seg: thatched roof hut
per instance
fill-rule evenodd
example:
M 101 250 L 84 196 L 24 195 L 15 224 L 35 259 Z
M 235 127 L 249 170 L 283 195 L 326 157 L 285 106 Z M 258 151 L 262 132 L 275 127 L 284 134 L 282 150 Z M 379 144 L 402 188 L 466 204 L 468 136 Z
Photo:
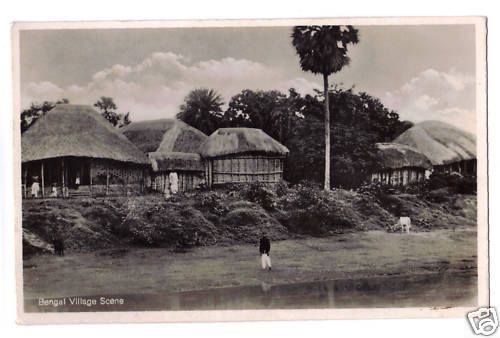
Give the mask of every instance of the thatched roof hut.
M 220 128 L 212 134 L 200 148 L 200 154 L 204 157 L 216 157 L 228 155 L 250 153 L 259 153 L 285 156 L 290 151 L 286 147 L 271 137 L 260 129 L 252 128 Z
M 205 175 L 209 186 L 220 184 L 235 183 L 260 182 L 273 184 L 282 180 L 283 174 L 284 159 L 289 151 L 286 147 L 259 129 L 249 128 L 221 128 L 214 132 L 205 142 L 200 148 L 200 154 L 205 160 Z
M 127 194 L 134 192 L 142 193 L 144 184 L 144 171 L 149 163 L 148 157 L 90 106 L 67 104 L 59 104 L 42 116 L 26 131 L 22 135 L 22 168 L 23 174 L 24 196 L 28 196 L 26 187 L 33 182 L 38 175 L 41 179 L 42 192 L 40 196 L 47 197 L 44 186 L 53 186 L 51 196 L 57 197 L 74 195 Z
M 82 105 L 60 104 L 39 118 L 21 137 L 22 151 L 22 163 L 26 162 L 61 157 L 83 157 L 104 159 L 141 164 L 147 164 L 148 160 L 145 154 L 141 151 L 90 106 Z
M 405 145 L 393 143 L 377 143 L 377 167 L 372 171 L 371 178 L 372 182 L 378 182 L 395 187 L 405 187 L 414 183 L 423 182 L 429 172 L 432 168 L 432 164 L 428 158 L 417 150 L 411 147 Z
M 158 152 L 197 153 L 201 144 L 206 140 L 207 135 L 195 128 L 190 126 L 182 121 L 175 119 L 160 119 L 147 121 L 135 122 L 123 128 L 122 133 L 140 149 L 145 153 Z
M 377 143 L 376 146 L 378 150 L 377 155 L 377 162 L 379 169 L 386 169 L 417 168 L 422 168 L 428 170 L 432 170 L 432 164 L 427 157 L 416 149 L 409 146 L 395 143 Z
M 190 126 L 182 121 L 174 119 L 163 119 L 159 120 L 145 121 L 130 124 L 123 129 L 123 134 L 127 137 L 142 150 L 147 153 L 151 163 L 152 174 L 151 175 L 151 185 L 154 190 L 161 191 L 168 190 L 168 177 L 169 173 L 175 171 L 179 177 L 179 186 L 181 191 L 190 190 L 195 188 L 204 182 L 203 176 L 204 168 L 203 162 L 198 152 L 201 144 L 208 138 L 204 133 Z
M 417 124 L 411 128 L 407 130 L 394 140 L 395 143 L 404 144 L 413 147 L 425 155 L 431 161 L 434 166 L 438 166 L 456 162 L 466 161 L 471 160 L 476 158 L 476 138 L 474 135 L 441 121 L 426 121 Z

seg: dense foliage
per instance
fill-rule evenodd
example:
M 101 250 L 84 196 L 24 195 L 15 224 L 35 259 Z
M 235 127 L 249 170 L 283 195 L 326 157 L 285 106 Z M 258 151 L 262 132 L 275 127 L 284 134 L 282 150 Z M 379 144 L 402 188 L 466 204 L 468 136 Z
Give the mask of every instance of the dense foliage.
M 198 129 L 208 135 L 212 133 L 222 125 L 222 107 L 224 103 L 221 96 L 213 89 L 200 88 L 191 91 L 186 97 L 180 108 L 180 112 L 177 114 L 177 118 Z
M 348 45 L 359 43 L 358 30 L 352 26 L 314 25 L 311 26 L 297 26 L 293 28 L 292 35 L 292 43 L 300 59 L 300 66 L 303 71 L 309 71 L 315 74 L 321 74 L 323 78 L 323 88 L 324 98 L 323 102 L 324 114 L 324 138 L 325 142 L 324 179 L 324 190 L 330 190 L 331 186 L 331 124 L 329 94 L 329 82 L 328 77 L 332 74 L 338 72 L 350 63 L 350 58 L 348 55 Z
M 287 94 L 275 90 L 267 91 L 246 89 L 231 98 L 227 110 L 219 112 L 220 103 L 213 105 L 207 104 L 207 96 L 214 98 L 219 96 L 212 90 L 203 90 L 203 96 L 199 89 L 189 94 L 177 117 L 209 134 L 220 127 L 246 127 L 259 128 L 289 148 L 290 152 L 285 164 L 285 180 L 295 183 L 306 179 L 321 183 L 324 179 L 324 162 L 325 158 L 323 93 L 318 92 L 314 95 L 302 96 L 291 88 Z M 396 112 L 389 110 L 376 98 L 366 93 L 356 93 L 351 89 L 335 87 L 329 90 L 330 109 L 332 116 L 331 138 L 332 142 L 331 155 L 332 178 L 333 186 L 348 188 L 358 187 L 363 181 L 374 163 L 374 143 L 391 141 L 401 133 L 412 126 L 411 122 L 399 120 L 399 116 Z M 189 112 L 190 107 L 196 107 L 194 111 Z M 202 106 L 212 107 L 211 110 Z
M 354 93 L 352 89 L 342 89 L 337 87 L 329 91 L 330 101 L 330 109 L 332 113 L 332 126 L 331 131 L 332 147 L 331 152 L 332 180 L 333 186 L 348 188 L 358 187 L 363 182 L 375 163 L 375 143 L 392 141 L 403 130 L 408 127 L 409 123 L 401 122 L 397 113 L 389 110 L 377 99 L 365 93 Z M 317 182 L 321 182 L 323 178 L 324 154 L 324 148 L 322 144 L 323 119 L 322 98 L 321 94 L 314 96 L 298 97 L 300 114 L 294 120 L 292 135 L 284 144 L 290 149 L 290 155 L 287 160 L 285 176 L 288 181 L 295 182 L 305 179 L 311 179 Z
M 477 190 L 477 180 L 473 177 L 463 176 L 460 174 L 455 172 L 451 173 L 447 173 L 433 172 L 429 178 L 428 184 L 429 190 L 435 190 L 445 188 L 449 189 L 452 193 L 467 194 L 475 194 Z

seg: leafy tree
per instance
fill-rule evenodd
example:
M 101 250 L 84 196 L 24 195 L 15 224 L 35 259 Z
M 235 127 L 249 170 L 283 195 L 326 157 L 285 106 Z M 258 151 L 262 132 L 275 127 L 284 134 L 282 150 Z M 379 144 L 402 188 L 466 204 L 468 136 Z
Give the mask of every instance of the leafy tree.
M 229 103 L 228 109 L 224 112 L 224 120 L 226 126 L 259 128 L 274 138 L 279 140 L 280 142 L 284 142 L 289 114 L 290 109 L 287 96 L 277 90 L 265 91 L 260 90 L 256 91 L 245 89 L 240 93 L 232 97 Z
M 332 170 L 332 181 L 336 187 L 355 188 L 362 184 L 375 164 L 375 143 L 391 141 L 394 137 L 394 132 L 404 126 L 405 122 L 399 121 L 399 116 L 396 112 L 389 110 L 376 98 L 364 93 L 354 93 L 352 89 L 343 89 L 335 86 L 329 93 L 330 110 L 332 115 L 332 140 L 332 151 L 331 164 Z M 305 179 L 317 182 L 324 181 L 323 171 L 325 158 L 324 152 L 325 148 L 321 146 L 324 115 L 323 103 L 324 99 L 320 92 L 316 95 L 297 96 L 289 100 L 294 107 L 295 114 L 292 115 L 291 126 L 291 135 L 285 144 L 290 150 L 285 167 L 285 178 L 291 182 L 298 182 Z
M 120 120 L 120 116 L 121 115 L 116 112 L 117 107 L 113 99 L 114 98 L 102 96 L 95 104 L 94 102 L 94 107 L 98 108 L 100 111 L 102 116 L 107 120 L 114 126 L 117 126 Z
M 297 26 L 293 28 L 292 37 L 292 43 L 296 51 L 300 58 L 300 65 L 303 71 L 310 71 L 315 74 L 322 74 L 324 86 L 324 98 L 325 154 L 325 161 L 324 190 L 330 190 L 330 113 L 329 109 L 330 105 L 328 92 L 329 88 L 328 81 L 328 76 L 339 71 L 351 61 L 347 55 L 348 50 L 347 45 L 358 43 L 358 30 L 350 26 Z
M 23 133 L 41 116 L 55 107 L 56 104 L 68 104 L 69 102 L 68 98 L 63 98 L 63 99 L 56 101 L 56 103 L 45 101 L 41 104 L 31 103 L 30 107 L 25 109 L 21 113 L 21 133 Z
M 186 97 L 180 108 L 180 112 L 177 114 L 177 118 L 209 135 L 219 128 L 223 125 L 223 120 L 222 107 L 224 103 L 222 98 L 214 89 L 200 88 L 191 91 Z
M 130 124 L 131 123 L 130 116 L 130 112 L 128 112 L 124 114 L 120 114 L 120 117 L 119 128 L 121 128 Z
M 131 123 L 130 116 L 130 111 L 124 114 L 116 112 L 117 106 L 113 99 L 114 98 L 102 96 L 95 104 L 94 102 L 94 107 L 98 108 L 102 116 L 107 120 L 115 127 L 121 128 Z

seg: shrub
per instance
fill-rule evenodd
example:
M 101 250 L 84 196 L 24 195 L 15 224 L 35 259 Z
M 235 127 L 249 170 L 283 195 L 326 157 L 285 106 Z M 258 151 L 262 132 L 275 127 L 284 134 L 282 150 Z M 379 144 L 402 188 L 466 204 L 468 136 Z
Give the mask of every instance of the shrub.
M 242 192 L 242 196 L 246 199 L 250 201 L 258 204 L 264 208 L 264 209 L 271 210 L 276 206 L 274 201 L 275 195 L 273 191 L 268 187 L 266 185 L 259 182 L 255 182 L 247 185 Z
M 279 181 L 275 186 L 276 195 L 278 196 L 282 196 L 287 194 L 289 187 L 288 183 L 285 181 Z
M 319 235 L 338 232 L 355 227 L 357 221 L 349 214 L 350 209 L 343 206 L 341 201 L 338 201 L 331 192 L 326 192 L 315 187 L 302 184 L 298 184 L 292 188 L 290 188 L 287 194 L 281 198 L 279 205 L 283 212 L 277 215 L 282 223 L 291 231 L 294 232 L 315 235 Z
M 237 202 L 230 206 L 235 207 L 235 208 L 228 212 L 221 220 L 222 226 L 225 230 L 228 238 L 234 240 L 255 243 L 260 238 L 262 230 L 266 231 L 268 236 L 272 239 L 283 239 L 287 238 L 287 229 L 267 213 L 264 209 L 257 205 L 247 202 Z
M 442 188 L 430 191 L 429 192 L 426 197 L 429 201 L 437 203 L 441 203 L 448 202 L 450 198 L 450 192 L 448 188 L 444 187 L 445 188 Z
M 393 192 L 393 188 L 391 188 L 384 184 L 380 182 L 369 182 L 360 186 L 356 191 L 362 194 L 368 195 L 377 198 Z
M 210 212 L 211 213 L 220 216 L 224 215 L 227 211 L 227 206 L 223 204 L 222 199 L 221 193 L 215 192 L 207 192 L 209 193 L 202 194 L 197 198 L 196 205 L 198 209 Z
M 477 190 L 477 184 L 476 177 L 468 176 L 463 176 L 457 172 L 447 173 L 433 172 L 430 177 L 428 185 L 430 190 L 434 190 L 444 188 L 449 188 L 451 192 L 462 194 L 475 194 Z
M 211 244 L 215 243 L 215 236 L 217 230 L 214 225 L 203 216 L 201 212 L 191 207 L 181 206 L 168 203 L 164 205 L 158 205 L 139 210 L 131 215 L 128 215 L 123 224 L 127 226 L 132 237 L 136 241 L 151 246 L 173 246 L 188 247 Z

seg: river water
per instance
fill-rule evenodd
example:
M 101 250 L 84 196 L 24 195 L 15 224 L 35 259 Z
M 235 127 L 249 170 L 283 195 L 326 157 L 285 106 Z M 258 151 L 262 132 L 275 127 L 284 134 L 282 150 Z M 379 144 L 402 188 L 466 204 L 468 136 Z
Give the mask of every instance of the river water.
M 83 296 L 83 302 L 66 297 L 55 299 L 50 305 L 40 305 L 40 299 L 26 299 L 25 304 L 25 312 L 65 312 L 110 311 L 185 310 L 224 310 L 247 309 L 292 309 L 359 308 L 408 307 L 447 307 L 472 306 L 477 303 L 477 275 L 473 273 L 440 273 L 409 276 L 390 276 L 349 280 L 335 280 L 273 285 L 265 283 L 254 286 L 231 287 L 194 291 L 176 292 L 161 294 L 97 295 Z M 117 300 L 119 304 L 102 304 L 112 300 Z M 50 298 L 43 301 L 50 303 Z M 120 299 L 124 300 L 122 305 Z

